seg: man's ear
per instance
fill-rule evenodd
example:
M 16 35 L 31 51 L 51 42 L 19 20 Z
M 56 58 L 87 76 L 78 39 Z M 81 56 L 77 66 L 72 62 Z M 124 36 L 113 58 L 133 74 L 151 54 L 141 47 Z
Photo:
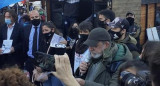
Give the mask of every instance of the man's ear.
M 120 32 L 123 34 L 126 33 L 126 29 L 124 29 Z
M 106 42 L 105 43 L 106 48 L 108 48 L 110 44 L 108 41 Z

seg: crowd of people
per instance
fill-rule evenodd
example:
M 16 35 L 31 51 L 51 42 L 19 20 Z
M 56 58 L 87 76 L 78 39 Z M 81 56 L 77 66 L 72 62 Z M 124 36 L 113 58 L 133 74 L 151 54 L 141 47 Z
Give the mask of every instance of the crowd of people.
M 14 10 L 6 10 L 4 13 L 4 18 L 5 24 L 1 25 L 0 30 L 0 86 L 66 86 L 160 86 L 160 57 L 159 52 L 160 42 L 156 41 L 147 41 L 144 45 L 140 45 L 140 32 L 141 30 L 137 23 L 135 23 L 135 14 L 132 12 L 126 12 L 126 18 L 116 17 L 114 12 L 108 9 L 104 9 L 97 12 L 97 16 L 96 23 L 99 25 L 94 25 L 94 23 L 89 20 L 85 20 L 79 23 L 71 22 L 70 27 L 65 28 L 67 32 L 67 37 L 62 34 L 64 33 L 60 31 L 52 21 L 46 21 L 41 14 L 43 14 L 42 11 L 33 10 L 28 13 L 24 10 L 20 10 L 19 17 Z M 68 2 L 68 5 L 72 3 L 73 2 Z M 73 20 L 71 16 L 69 20 Z

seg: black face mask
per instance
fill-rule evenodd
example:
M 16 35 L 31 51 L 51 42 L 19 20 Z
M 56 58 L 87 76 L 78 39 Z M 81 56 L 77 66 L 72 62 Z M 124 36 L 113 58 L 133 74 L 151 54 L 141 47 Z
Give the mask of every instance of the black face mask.
M 110 29 L 109 31 L 108 31 L 113 41 L 114 40 L 118 40 L 122 35 L 120 32 L 122 31 L 118 32 L 115 32 Z
M 88 35 L 84 34 L 80 34 L 80 39 L 84 41 L 86 41 L 88 37 Z
M 134 18 L 130 17 L 126 18 L 130 24 L 131 25 L 135 24 L 134 23 Z
M 53 36 L 54 33 L 52 32 L 48 32 L 50 33 L 45 33 L 44 35 L 47 41 L 49 39 Z
M 98 23 L 99 27 L 106 28 L 106 24 L 107 25 L 104 21 L 100 21 L 99 19 Z
M 40 19 L 35 19 L 31 20 L 31 21 L 34 26 L 38 26 L 40 23 Z

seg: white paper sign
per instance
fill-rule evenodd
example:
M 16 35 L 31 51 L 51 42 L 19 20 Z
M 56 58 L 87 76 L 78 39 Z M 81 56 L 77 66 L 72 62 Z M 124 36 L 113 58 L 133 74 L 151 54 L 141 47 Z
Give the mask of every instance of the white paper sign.
M 5 54 L 10 53 L 12 45 L 13 40 L 3 40 L 2 49 L 2 54 Z
M 147 28 L 147 32 L 148 40 L 151 41 L 160 41 L 159 36 L 157 32 L 157 28 L 155 27 L 151 27 L 153 28 Z
M 82 54 L 75 53 L 74 62 L 74 74 L 79 66 L 80 66 L 81 62 L 85 61 L 86 62 L 88 63 L 91 57 L 90 58 L 90 53 L 89 49 L 87 50 Z
M 51 40 L 50 45 L 52 47 L 56 47 L 63 48 L 67 47 L 65 45 L 60 43 L 61 42 L 66 40 L 62 37 L 56 34 L 54 34 Z

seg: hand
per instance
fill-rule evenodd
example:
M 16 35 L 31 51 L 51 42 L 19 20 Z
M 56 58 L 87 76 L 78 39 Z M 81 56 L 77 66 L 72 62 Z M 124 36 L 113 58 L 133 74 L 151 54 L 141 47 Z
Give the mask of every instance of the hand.
M 37 67 L 36 65 L 36 68 L 37 72 L 41 73 L 42 71 L 41 67 Z
M 11 53 L 15 52 L 14 47 L 11 47 L 11 49 L 10 53 Z
M 68 55 L 66 53 L 63 55 L 54 55 L 55 59 L 55 64 L 56 72 L 53 72 L 53 76 L 54 75 L 61 80 L 62 79 L 63 80 L 71 76 L 72 76 L 72 72 L 70 63 Z
M 86 81 L 80 78 L 76 78 L 77 82 L 82 86 L 84 86 L 85 82 Z
M 85 74 L 88 68 L 88 64 L 86 62 L 82 62 L 79 67 L 80 71 L 81 74 Z
M 80 86 L 76 80 L 73 76 L 71 70 L 72 72 L 71 67 L 68 55 L 66 53 L 63 55 L 54 55 L 55 59 L 55 64 L 56 72 L 52 72 L 52 74 L 61 80 L 65 85 L 66 86 Z
M 67 41 L 61 41 L 60 43 L 67 45 Z

